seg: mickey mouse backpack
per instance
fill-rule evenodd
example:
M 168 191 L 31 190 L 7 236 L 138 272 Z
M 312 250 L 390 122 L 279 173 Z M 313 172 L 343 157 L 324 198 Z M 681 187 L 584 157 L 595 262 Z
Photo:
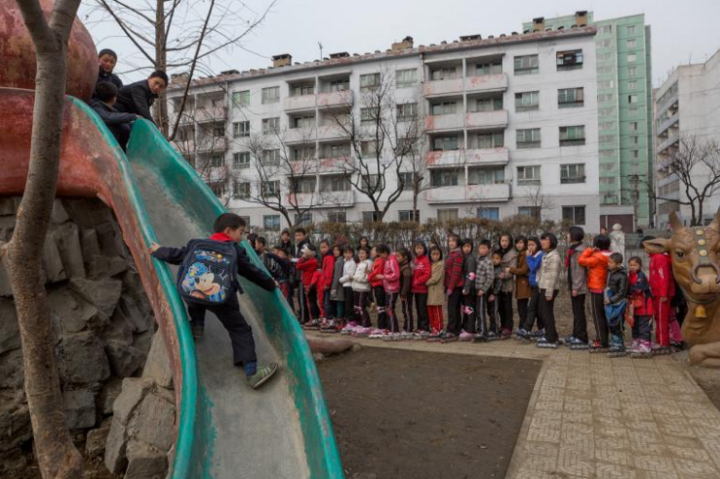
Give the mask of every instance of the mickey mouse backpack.
M 235 292 L 235 285 L 237 274 L 237 246 L 231 242 L 221 242 L 209 240 L 194 240 L 189 246 L 190 250 L 182 263 L 177 286 L 180 295 L 186 302 L 209 306 L 217 306 L 225 304 Z

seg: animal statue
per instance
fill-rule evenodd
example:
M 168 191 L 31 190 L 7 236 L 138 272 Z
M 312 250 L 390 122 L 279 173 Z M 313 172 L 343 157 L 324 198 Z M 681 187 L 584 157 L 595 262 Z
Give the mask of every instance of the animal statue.
M 688 302 L 689 311 L 684 321 L 682 330 L 685 342 L 690 346 L 689 361 L 694 364 L 709 367 L 720 367 L 720 208 L 709 226 L 696 226 L 686 227 L 673 211 L 669 215 L 672 230 L 672 237 L 668 239 L 658 238 L 645 242 L 645 247 L 654 253 L 668 252 L 671 258 L 673 273 Z

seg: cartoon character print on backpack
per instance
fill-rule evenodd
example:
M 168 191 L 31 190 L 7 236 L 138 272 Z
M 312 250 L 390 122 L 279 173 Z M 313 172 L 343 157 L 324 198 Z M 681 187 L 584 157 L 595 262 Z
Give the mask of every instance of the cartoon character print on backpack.
M 223 272 L 219 271 L 217 275 L 212 271 L 203 263 L 194 263 L 189 268 L 182 283 L 185 293 L 194 298 L 200 299 L 216 303 L 224 303 L 227 296 L 227 289 L 225 285 L 228 279 L 223 278 Z
M 198 245 L 187 258 L 187 265 L 180 284 L 181 295 L 189 301 L 207 305 L 217 305 L 224 304 L 232 293 L 236 259 L 233 250 L 224 245 L 214 243 Z

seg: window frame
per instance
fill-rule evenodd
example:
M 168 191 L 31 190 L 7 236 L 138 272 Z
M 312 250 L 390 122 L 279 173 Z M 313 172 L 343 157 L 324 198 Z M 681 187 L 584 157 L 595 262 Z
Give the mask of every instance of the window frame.
M 396 88 L 405 88 L 414 86 L 418 82 L 417 77 L 417 68 L 409 68 L 407 69 L 402 69 L 396 70 L 395 76 L 396 82 Z M 405 78 L 405 76 L 412 77 L 409 79 Z M 400 80 L 402 76 L 402 81 Z
M 516 149 L 523 149 L 542 148 L 542 139 L 541 128 L 529 128 L 527 129 L 520 129 L 516 130 Z M 521 134 L 523 137 L 527 136 L 529 133 L 531 141 L 525 141 L 524 137 L 522 141 L 520 141 Z M 537 136 L 537 139 L 534 138 Z
M 272 104 L 280 102 L 280 86 L 275 86 L 273 87 L 266 87 L 261 90 L 262 104 Z M 272 95 L 269 93 L 273 93 Z
M 251 182 L 247 181 L 233 181 L 233 199 L 244 200 L 250 198 L 251 194 Z M 247 190 L 242 192 L 241 190 Z
M 375 73 L 361 74 L 360 77 L 360 91 L 370 91 L 380 87 L 381 80 L 379 71 Z M 368 80 L 372 79 L 372 81 Z
M 530 54 L 528 55 L 522 55 L 514 56 L 513 61 L 514 71 L 514 75 L 520 75 L 539 74 L 539 54 Z
M 587 221 L 586 205 L 563 205 L 561 208 L 561 218 L 562 222 L 569 221 L 574 225 L 585 226 Z M 582 210 L 582 222 L 578 221 L 578 209 Z M 572 218 L 567 218 L 566 211 L 572 208 L 572 215 L 571 213 Z
M 560 184 L 582 184 L 586 183 L 585 167 L 585 163 L 571 163 L 567 164 L 560 164 Z M 575 175 L 571 177 L 571 170 L 573 167 L 575 170 Z
M 537 186 L 542 184 L 542 177 L 541 179 L 542 170 L 541 165 L 524 165 L 516 167 L 517 176 L 516 181 L 518 186 Z M 532 176 L 528 177 L 527 173 L 529 171 L 533 172 Z
M 579 69 L 583 68 L 584 62 L 584 54 L 582 49 L 577 49 L 573 50 L 556 51 L 556 69 L 559 71 Z
M 251 160 L 250 156 L 250 152 L 233 152 L 233 158 L 232 169 L 245 169 L 250 168 L 250 164 Z
M 261 131 L 263 135 L 278 134 L 280 129 L 280 117 L 270 117 L 268 118 L 263 118 L 261 124 Z
M 559 127 L 559 141 L 560 147 L 575 146 L 582 146 L 586 144 L 586 130 L 585 125 L 571 125 L 567 126 L 563 126 Z M 577 132 L 582 132 L 582 136 L 578 136 Z
M 242 121 L 238 122 L 233 122 L 233 138 L 245 138 L 250 136 L 251 130 L 251 126 L 250 121 Z M 244 126 L 247 128 L 240 128 Z
M 520 112 L 536 111 L 540 109 L 540 91 L 536 90 L 532 91 L 519 92 L 515 93 L 515 111 L 519 113 Z M 529 103 L 525 101 L 526 97 L 530 99 Z M 532 100 L 535 99 L 535 102 Z
M 281 229 L 281 215 L 263 215 L 263 230 L 268 231 L 279 232 Z M 272 224 L 268 228 L 268 219 L 272 220 Z M 274 223 L 276 219 L 276 224 Z
M 562 109 L 569 108 L 584 107 L 584 87 L 573 87 L 567 88 L 558 89 L 558 108 Z M 572 91 L 572 95 L 568 94 Z M 579 100 L 578 97 L 578 92 L 579 94 Z
M 250 90 L 243 90 L 241 91 L 237 91 L 233 92 L 232 97 L 233 106 L 236 107 L 250 106 Z

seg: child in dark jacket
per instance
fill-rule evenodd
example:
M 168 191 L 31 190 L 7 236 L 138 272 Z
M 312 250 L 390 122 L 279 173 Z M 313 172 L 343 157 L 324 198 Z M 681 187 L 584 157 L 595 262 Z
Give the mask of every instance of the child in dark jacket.
M 610 343 L 609 356 L 614 357 L 625 355 L 626 351 L 623 338 L 623 325 L 625 314 L 628 278 L 627 273 L 623 265 L 623 256 L 619 253 L 613 253 L 609 256 L 608 263 L 608 275 L 605 293 L 606 316 L 610 335 Z
M 477 264 L 474 254 L 474 245 L 472 239 L 463 239 L 462 252 L 464 256 L 462 273 L 463 277 L 462 304 L 462 330 L 458 339 L 461 341 L 471 341 L 475 338 L 476 326 L 476 314 L 475 310 L 476 302 L 476 292 L 475 279 Z
M 457 340 L 459 334 L 462 326 L 461 321 L 461 301 L 464 284 L 463 269 L 464 257 L 461 249 L 460 238 L 456 235 L 448 235 L 448 248 L 449 252 L 445 262 L 445 277 L 444 284 L 448 301 L 448 323 L 446 331 L 441 341 L 446 342 Z
M 404 248 L 399 248 L 396 253 L 396 257 L 400 266 L 400 286 L 399 295 L 404 322 L 403 327 L 403 333 L 399 334 L 399 339 L 412 339 L 412 295 L 411 290 L 413 282 L 413 272 L 410 260 L 410 252 Z
M 158 95 L 166 89 L 168 85 L 168 76 L 163 70 L 156 70 L 151 74 L 147 80 L 143 80 L 121 87 L 118 93 L 117 110 L 122 112 L 131 113 L 141 116 L 149 121 L 154 122 L 150 109 Z
M 478 247 L 478 254 L 475 278 L 477 295 L 476 310 L 477 321 L 480 326 L 480 330 L 475 339 L 478 341 L 486 341 L 488 337 L 487 310 L 487 302 L 488 298 L 492 293 L 492 288 L 494 280 L 494 265 L 493 265 L 490 252 L 491 248 L 491 242 L 486 239 L 481 241 Z
M 236 366 L 243 367 L 251 387 L 257 389 L 271 378 L 279 366 L 273 362 L 263 367 L 258 367 L 254 341 L 251 327 L 247 323 L 240 310 L 237 294 L 243 292 L 237 278 L 230 278 L 234 290 L 227 291 L 227 298 L 224 303 L 210 306 L 186 299 L 189 315 L 192 321 L 193 336 L 198 339 L 203 336 L 205 313 L 208 310 L 216 315 L 230 335 L 233 351 L 233 359 Z M 237 255 L 237 273 L 268 291 L 275 290 L 275 281 L 251 262 L 244 250 L 237 245 L 242 239 L 246 222 L 236 214 L 224 213 L 217 218 L 214 225 L 214 234 L 208 240 L 191 240 L 186 247 L 178 248 L 163 247 L 153 243 L 147 252 L 159 260 L 178 265 L 186 263 L 188 259 L 198 258 L 201 253 L 206 255 L 207 251 L 199 251 L 200 247 L 212 249 L 212 242 L 222 243 L 224 249 L 228 243 L 234 247 Z M 178 273 L 179 283 L 190 269 L 182 267 Z M 205 275 L 212 279 L 213 274 L 209 272 Z M 189 268 L 196 267 L 194 262 Z
M 504 269 L 502 264 L 504 254 L 500 251 L 493 251 L 491 255 L 491 259 L 493 266 L 493 282 L 492 286 L 488 292 L 487 307 L 489 318 L 489 326 L 487 336 L 487 341 L 492 341 L 500 339 L 500 325 L 501 321 L 500 312 L 500 304 L 498 300 L 498 296 L 502 289 L 504 281 L 502 275 Z
M 102 49 L 98 55 L 98 61 L 99 69 L 96 86 L 103 82 L 109 82 L 116 86 L 119 89 L 123 87 L 123 84 L 119 77 L 115 74 L 113 72 L 118 60 L 116 52 L 110 49 Z M 95 98 L 95 94 L 93 94 L 93 98 Z
M 90 101 L 89 105 L 100 117 L 118 142 L 124 152 L 130 137 L 133 123 L 139 116 L 132 113 L 125 113 L 117 111 L 114 107 L 118 94 L 118 90 L 116 86 L 109 82 L 102 82 L 97 84 L 94 98 Z
M 642 269 L 642 260 L 636 256 L 629 259 L 628 264 L 630 272 L 629 275 L 629 281 L 628 296 L 630 300 L 632 323 L 632 333 L 633 341 L 631 358 L 650 358 L 652 353 L 651 346 L 651 320 L 653 313 L 653 302 L 648 279 Z
M 588 349 L 587 321 L 585 311 L 585 299 L 588 291 L 587 276 L 587 270 L 579 264 L 578 260 L 580 256 L 585 249 L 585 245 L 582 242 L 586 232 L 580 227 L 574 226 L 569 229 L 568 235 L 569 245 L 566 253 L 565 268 L 567 275 L 567 283 L 570 294 L 573 314 L 573 334 L 567 338 L 565 342 L 567 346 L 574 350 Z

